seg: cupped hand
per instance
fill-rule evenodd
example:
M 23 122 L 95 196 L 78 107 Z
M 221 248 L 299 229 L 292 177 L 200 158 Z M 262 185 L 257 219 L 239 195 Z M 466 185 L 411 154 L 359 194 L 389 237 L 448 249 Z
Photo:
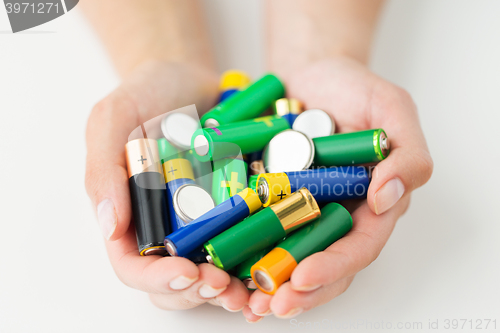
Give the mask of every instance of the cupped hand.
M 432 173 L 433 165 L 419 121 L 415 104 L 407 92 L 373 74 L 363 65 L 351 59 L 341 58 L 326 60 L 316 63 L 285 78 L 288 96 L 296 98 L 304 102 L 306 109 L 317 108 L 327 111 L 335 121 L 337 128 L 336 132 L 348 132 L 379 128 L 383 128 L 389 137 L 391 148 L 390 155 L 374 168 L 366 200 L 352 213 L 353 221 L 353 228 L 347 235 L 321 252 L 312 255 L 300 262 L 294 271 L 289 281 L 282 285 L 272 297 L 258 290 L 250 297 L 249 306 L 245 308 L 244 314 L 248 319 L 256 321 L 259 316 L 272 314 L 281 318 L 290 318 L 327 302 L 344 292 L 348 288 L 356 273 L 366 267 L 377 258 L 388 239 L 398 219 L 408 208 L 411 192 L 428 181 Z
M 163 309 L 188 309 L 207 302 L 222 306 L 231 311 L 241 310 L 249 299 L 249 293 L 240 281 L 212 265 L 206 264 L 196 265 L 187 259 L 182 258 L 153 256 L 143 257 L 139 255 L 134 228 L 131 222 L 132 216 L 124 147 L 132 131 L 140 125 L 157 116 L 187 105 L 196 104 L 199 111 L 206 111 L 216 103 L 218 92 L 218 76 L 210 71 L 190 65 L 152 61 L 140 66 L 124 80 L 123 84 L 95 106 L 89 118 L 86 135 L 87 145 L 86 186 L 88 194 L 97 213 L 97 218 L 105 239 L 105 243 L 109 258 L 116 273 L 122 282 L 129 286 L 149 293 L 153 303 Z

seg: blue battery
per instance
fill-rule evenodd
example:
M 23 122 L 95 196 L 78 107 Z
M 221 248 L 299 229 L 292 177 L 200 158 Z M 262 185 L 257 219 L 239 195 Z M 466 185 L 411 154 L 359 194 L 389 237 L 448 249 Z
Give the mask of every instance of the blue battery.
M 222 102 L 231 96 L 235 93 L 239 92 L 241 90 L 237 89 L 230 89 L 222 92 L 219 99 L 219 103 Z
M 192 253 L 207 241 L 246 218 L 261 207 L 261 203 L 257 194 L 251 188 L 247 188 L 231 197 L 184 227 L 175 231 L 166 237 L 164 243 L 168 252 L 173 256 L 190 257 Z
M 350 199 L 359 199 L 366 198 L 368 189 L 371 179 L 370 171 L 366 168 L 361 166 L 344 166 L 342 167 L 336 167 L 305 170 L 301 171 L 278 173 L 267 173 L 259 175 L 257 182 L 257 190 L 264 207 L 283 199 L 303 187 L 307 188 L 311 193 L 318 203 L 322 203 L 333 202 Z

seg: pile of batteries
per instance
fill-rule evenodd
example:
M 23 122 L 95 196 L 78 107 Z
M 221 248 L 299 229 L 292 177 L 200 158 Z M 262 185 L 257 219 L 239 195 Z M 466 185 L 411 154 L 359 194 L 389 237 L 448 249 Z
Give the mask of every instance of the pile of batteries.
M 134 220 L 140 255 L 167 255 L 185 257 L 197 263 L 208 262 L 240 278 L 249 289 L 260 289 L 267 294 L 274 294 L 279 286 L 289 279 L 294 269 L 301 260 L 314 253 L 323 250 L 346 234 L 352 227 L 351 215 L 338 201 L 366 198 L 372 170 L 366 167 L 386 158 L 389 152 L 389 142 L 385 132 L 380 129 L 334 135 L 335 126 L 330 116 L 322 110 L 312 109 L 303 112 L 300 101 L 284 98 L 285 88 L 276 76 L 268 74 L 252 84 L 244 73 L 237 71 L 227 71 L 221 81 L 221 102 L 201 118 L 201 122 L 183 113 L 169 112 L 161 121 L 162 139 L 141 138 L 129 141 L 126 146 L 127 163 Z M 274 115 L 260 116 L 270 109 L 274 109 Z

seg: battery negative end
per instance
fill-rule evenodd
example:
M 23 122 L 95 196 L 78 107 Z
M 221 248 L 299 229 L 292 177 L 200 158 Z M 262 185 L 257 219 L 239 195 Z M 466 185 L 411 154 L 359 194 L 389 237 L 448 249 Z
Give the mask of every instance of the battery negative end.
M 168 253 L 172 256 L 176 256 L 178 255 L 176 249 L 176 247 L 169 241 L 171 240 L 165 240 L 165 247 Z
M 165 248 L 160 246 L 156 247 L 152 247 L 147 249 L 143 251 L 142 255 L 144 256 L 157 255 L 165 256 L 167 254 Z
M 258 284 L 259 288 L 266 292 L 271 293 L 274 289 L 274 283 L 272 279 L 264 272 L 260 270 L 255 270 L 254 275 L 256 281 L 254 281 Z
M 219 122 L 216 120 L 212 118 L 210 118 L 206 120 L 204 124 L 204 127 L 207 128 L 220 126 Z
M 195 137 L 194 142 L 194 148 L 196 152 L 199 156 L 204 156 L 208 154 L 209 148 L 209 144 L 207 138 L 203 135 L 199 135 Z
M 257 289 L 257 286 L 254 281 L 250 278 L 247 278 L 243 280 L 242 281 L 246 288 L 250 290 L 254 290 Z

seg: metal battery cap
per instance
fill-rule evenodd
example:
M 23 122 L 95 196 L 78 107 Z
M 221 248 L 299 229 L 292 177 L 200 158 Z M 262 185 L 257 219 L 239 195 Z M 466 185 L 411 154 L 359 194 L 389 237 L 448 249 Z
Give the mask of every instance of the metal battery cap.
M 325 111 L 318 109 L 311 109 L 305 111 L 299 115 L 296 119 L 293 124 L 293 130 L 299 131 L 305 134 L 312 139 L 318 137 L 328 136 L 333 134 L 335 131 L 335 124 L 329 115 Z
M 200 128 L 199 122 L 188 115 L 181 113 L 170 113 L 162 120 L 161 125 L 161 129 L 163 134 L 168 141 L 175 146 L 183 150 L 189 150 L 191 145 L 191 139 L 195 131 Z
M 173 201 L 173 206 L 176 213 L 184 222 L 188 223 L 196 219 L 215 207 L 215 203 L 209 193 L 201 187 L 195 184 L 185 184 L 178 188 L 175 192 L 172 199 Z
M 304 170 L 309 168 L 313 162 L 315 150 L 313 142 L 311 138 L 301 132 L 293 130 L 286 130 L 273 137 L 273 138 L 265 148 L 263 154 L 263 159 L 265 170 L 270 173 L 296 171 Z

